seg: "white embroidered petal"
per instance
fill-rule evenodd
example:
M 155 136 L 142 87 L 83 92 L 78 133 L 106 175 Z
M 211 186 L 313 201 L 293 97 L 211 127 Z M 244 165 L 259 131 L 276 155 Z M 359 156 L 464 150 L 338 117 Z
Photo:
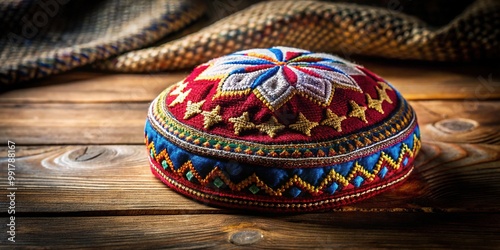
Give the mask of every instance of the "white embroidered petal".
M 275 54 L 268 49 L 248 49 L 250 50 L 246 50 L 238 52 L 237 51 L 237 55 L 243 56 L 246 57 L 247 61 L 248 60 L 258 58 L 247 54 L 258 54 L 266 56 L 272 58 L 272 59 L 277 61 L 278 59 Z M 272 63 L 271 60 L 270 63 Z
M 323 104 L 328 104 L 333 94 L 333 83 L 328 79 L 323 79 L 316 77 L 312 76 L 294 68 L 290 67 L 296 74 L 298 78 L 296 88 L 299 92 L 311 97 L 317 101 Z
M 266 70 L 261 70 L 257 71 L 248 73 L 236 73 L 229 76 L 224 80 L 221 87 L 222 91 L 239 91 L 249 89 L 256 78 L 263 74 Z
M 302 82 L 295 87 L 301 92 L 306 92 L 309 94 L 307 95 L 315 96 L 317 100 L 323 103 L 328 103 L 328 101 L 331 96 L 332 85 L 329 81 L 325 79 L 321 79 L 314 77 L 310 77 L 307 82 Z
M 281 50 L 283 53 L 284 54 L 288 52 L 297 53 L 309 53 L 309 51 L 301 49 L 287 47 L 279 46 L 275 46 L 277 47 L 273 47 L 273 48 Z
M 349 75 L 365 75 L 363 72 L 353 65 L 338 63 L 336 63 L 328 61 L 319 61 L 321 62 L 317 62 L 317 64 L 322 65 L 324 65 L 328 67 L 332 67 Z
M 236 54 L 235 55 L 231 55 L 223 57 L 220 58 L 213 63 L 214 67 L 216 65 L 220 65 L 231 64 L 236 65 L 249 64 L 247 63 L 243 63 L 246 61 L 258 59 L 259 58 L 251 57 L 246 55 L 242 55 Z
M 334 84 L 343 86 L 348 88 L 355 89 L 361 92 L 361 88 L 351 76 L 333 71 L 318 69 L 313 69 L 314 72 L 321 75 L 323 78 L 327 79 L 333 83 Z
M 221 64 L 223 65 L 213 65 L 209 67 L 198 76 L 201 78 L 208 76 L 223 75 L 224 75 L 229 73 L 238 68 L 241 68 L 241 66 L 239 65 L 225 64 Z
M 260 85 L 256 89 L 267 102 L 274 109 L 278 109 L 282 105 L 284 101 L 289 99 L 291 95 L 294 95 L 293 91 L 294 87 L 290 85 L 284 76 L 281 68 L 276 74 L 265 81 Z

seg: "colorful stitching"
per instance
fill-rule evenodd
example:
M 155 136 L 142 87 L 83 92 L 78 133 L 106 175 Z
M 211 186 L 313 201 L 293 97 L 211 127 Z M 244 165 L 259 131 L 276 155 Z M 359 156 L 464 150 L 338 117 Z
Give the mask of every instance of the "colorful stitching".
M 341 132 L 342 131 L 341 122 L 347 118 L 344 116 L 340 116 L 340 117 L 329 109 L 326 109 L 326 119 L 325 119 L 319 124 L 332 127 L 338 131 L 339 132 Z
M 303 50 L 281 47 L 274 47 L 269 49 L 254 49 L 238 52 L 210 61 L 207 69 L 198 76 L 195 80 L 208 79 L 220 79 L 217 94 L 213 97 L 214 99 L 224 96 L 246 95 L 252 91 L 269 109 L 273 111 L 278 109 L 294 95 L 298 93 L 323 106 L 328 106 L 333 98 L 335 86 L 361 91 L 360 87 L 350 75 L 366 75 L 353 64 L 331 55 L 320 53 L 313 53 Z
M 366 118 L 365 112 L 367 109 L 366 107 L 362 106 L 361 106 L 354 101 L 352 100 L 349 101 L 351 108 L 351 110 L 348 115 L 350 117 L 354 117 L 358 118 L 366 123 L 368 123 L 367 119 Z
M 319 123 L 317 122 L 312 122 L 307 119 L 302 113 L 299 113 L 296 123 L 292 124 L 289 125 L 290 128 L 294 130 L 298 131 L 308 136 L 311 136 L 311 130 L 315 127 L 319 125 Z
M 356 182 L 360 176 L 363 180 L 371 183 L 384 168 L 384 175 L 381 179 L 386 175 L 389 167 L 395 170 L 408 165 L 415 157 L 421 146 L 419 138 L 414 133 L 412 149 L 409 148 L 407 144 L 402 143 L 400 152 L 398 158 L 394 159 L 386 153 L 382 152 L 372 171 L 365 169 L 357 160 L 353 167 L 346 176 L 341 175 L 333 169 L 325 176 L 317 187 L 305 181 L 300 177 L 295 175 L 285 182 L 278 188 L 272 188 L 263 181 L 254 173 L 238 183 L 232 182 L 220 168 L 216 166 L 204 177 L 200 175 L 189 159 L 176 169 L 165 148 L 158 154 L 153 141 L 149 142 L 146 136 L 146 141 L 147 147 L 151 153 L 151 158 L 166 169 L 180 177 L 192 182 L 195 178 L 202 186 L 208 186 L 217 180 L 218 184 L 215 184 L 218 188 L 225 187 L 238 192 L 246 189 L 254 185 L 264 191 L 267 195 L 274 196 L 282 196 L 285 191 L 293 187 L 297 187 L 308 192 L 312 196 L 322 195 L 324 189 L 335 183 L 340 184 L 342 188 L 350 185 L 359 186 Z
M 239 135 L 241 131 L 246 130 L 250 130 L 256 128 L 256 125 L 250 121 L 248 112 L 244 112 L 240 117 L 237 117 L 229 118 L 229 121 L 233 123 L 234 129 L 234 133 L 237 135 Z
M 255 127 L 258 128 L 260 132 L 266 133 L 266 134 L 272 138 L 276 136 L 276 133 L 284 129 L 286 127 L 285 126 L 279 123 L 277 119 L 273 116 L 266 122 L 258 125 Z
M 323 209 L 340 205 L 345 202 L 346 203 L 350 202 L 353 200 L 360 200 L 376 194 L 386 189 L 399 183 L 407 178 L 412 172 L 414 168 L 412 165 L 403 176 L 379 186 L 367 189 L 361 192 L 354 193 L 350 193 L 334 198 L 310 202 L 295 202 L 291 201 L 287 203 L 279 202 L 275 201 L 271 202 L 246 200 L 235 197 L 220 196 L 220 193 L 213 194 L 209 193 L 203 193 L 183 185 L 163 173 L 161 169 L 156 166 L 150 159 L 150 163 L 155 175 L 159 177 L 164 183 L 182 193 L 191 197 L 214 204 L 220 204 L 225 206 L 247 208 L 247 206 L 252 206 L 260 208 L 265 211 L 271 210 L 278 211 L 285 211 L 303 208 L 306 210 L 310 210 Z
M 197 102 L 193 103 L 191 100 L 187 102 L 186 111 L 184 115 L 183 119 L 188 119 L 194 116 L 203 112 L 203 111 L 201 108 L 202 106 L 205 102 L 205 100 L 199 101 L 201 102 Z
M 222 121 L 223 120 L 221 116 L 219 114 L 221 108 L 218 104 L 215 108 L 210 111 L 204 111 L 201 113 L 204 117 L 203 124 L 205 129 L 208 129 L 214 125 Z
M 166 115 L 167 113 L 157 112 L 154 107 L 164 111 L 162 105 L 167 90 L 160 95 L 157 101 L 153 102 L 149 112 L 156 111 L 149 117 L 152 124 L 159 132 L 165 136 L 176 136 L 171 138 L 179 142 L 190 143 L 184 147 L 200 153 L 211 153 L 209 149 L 197 150 L 198 146 L 214 148 L 213 142 L 221 146 L 227 152 L 239 153 L 243 151 L 247 154 L 249 153 L 264 152 L 271 159 L 261 161 L 255 158 L 251 158 L 256 162 L 262 164 L 269 164 L 268 160 L 275 161 L 279 161 L 283 158 L 292 157 L 288 152 L 287 145 L 266 145 L 241 141 L 236 141 L 207 134 L 202 133 L 194 130 L 190 130 L 189 127 L 174 129 L 172 122 L 167 126 L 167 121 L 175 121 L 175 118 L 168 120 Z M 362 132 L 332 141 L 322 142 L 311 144 L 312 143 L 301 144 L 300 146 L 304 151 L 308 150 L 314 153 L 309 157 L 333 157 L 337 155 L 346 153 L 345 147 L 355 150 L 355 147 L 360 147 L 360 139 L 367 143 L 365 146 L 368 147 L 372 144 L 382 142 L 395 137 L 396 132 L 400 133 L 402 129 L 406 127 L 406 131 L 416 124 L 415 118 L 413 112 L 405 102 L 401 102 L 402 105 L 399 110 L 385 125 L 389 129 L 380 130 L 384 127 L 375 128 L 369 132 Z M 177 137 L 176 134 L 187 134 L 186 139 Z M 324 160 L 319 161 L 313 161 L 319 164 L 325 164 Z M 331 147 L 330 145 L 338 145 L 337 149 Z M 161 127 L 156 126 L 156 122 L 160 123 Z M 330 153 L 324 155 L 325 150 Z M 377 147 L 371 150 L 374 150 L 381 147 Z M 212 155 L 219 155 L 214 152 Z M 396 126 L 397 130 L 391 126 Z M 177 133 L 172 134 L 175 130 Z M 329 160 L 328 163 L 334 162 Z M 400 117 L 403 113 L 404 117 Z M 349 144 L 354 142 L 354 145 Z M 390 124 L 393 122 L 397 124 Z M 297 146 L 291 147 L 296 148 Z
M 384 112 L 382 108 L 382 104 L 384 100 L 383 99 L 377 100 L 379 99 L 372 99 L 370 95 L 368 94 L 366 94 L 367 101 L 368 105 L 368 108 L 371 108 L 377 110 L 379 113 L 384 114 Z
M 410 121 L 412 121 L 413 113 L 405 101 L 402 103 L 398 110 L 391 117 L 387 122 L 371 131 L 366 131 L 357 133 L 331 141 L 323 142 L 323 145 L 333 143 L 337 144 L 361 137 L 365 137 L 370 134 L 370 135 L 388 131 L 391 133 L 387 134 L 381 134 L 381 138 L 377 138 L 381 140 L 392 135 L 393 134 L 391 126 L 395 126 L 403 128 L 408 126 Z M 168 91 L 164 91 L 152 104 L 150 110 L 150 116 L 154 117 L 165 129 L 173 128 L 173 130 L 189 130 L 189 133 L 196 134 L 200 137 L 211 138 L 206 140 L 232 141 L 231 139 L 209 134 L 196 130 L 182 124 L 176 120 L 164 105 L 165 96 Z M 241 143 L 245 145 L 260 145 L 251 147 L 265 147 L 264 145 L 257 143 L 245 142 L 240 141 L 231 143 Z M 313 144 L 309 144 L 300 144 L 306 147 Z M 313 143 L 317 145 L 321 146 L 321 143 Z M 387 128 L 383 128 L 385 124 Z M 379 141 L 376 138 L 375 141 Z M 164 126 L 169 126 L 168 128 Z
M 176 105 L 184 102 L 186 97 L 188 96 L 191 91 L 191 89 L 190 89 L 185 92 L 183 92 L 179 93 L 175 99 L 167 106 L 170 107 L 174 107 Z

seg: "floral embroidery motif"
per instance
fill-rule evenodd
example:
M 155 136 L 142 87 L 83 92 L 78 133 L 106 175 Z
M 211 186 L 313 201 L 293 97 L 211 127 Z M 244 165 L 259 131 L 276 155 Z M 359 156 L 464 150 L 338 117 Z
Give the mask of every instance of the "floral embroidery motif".
M 238 52 L 228 56 L 211 61 L 211 66 L 204 71 L 197 79 L 205 79 L 222 78 L 218 87 L 218 93 L 213 97 L 241 95 L 252 92 L 272 111 L 277 110 L 297 93 L 310 99 L 319 105 L 326 106 L 330 104 L 336 87 L 346 88 L 362 92 L 356 81 L 350 76 L 365 74 L 353 64 L 331 55 L 320 53 L 314 53 L 303 50 L 283 47 L 275 47 L 270 49 L 255 49 Z
M 297 122 L 289 125 L 290 128 L 298 131 L 308 136 L 311 136 L 311 130 L 315 127 L 319 125 L 319 123 L 310 121 L 301 113 L 299 113 Z
M 205 129 L 208 129 L 214 125 L 222 121 L 223 120 L 221 116 L 219 114 L 221 108 L 218 104 L 215 108 L 210 111 L 203 111 L 202 114 L 204 117 L 204 122 L 203 124 Z

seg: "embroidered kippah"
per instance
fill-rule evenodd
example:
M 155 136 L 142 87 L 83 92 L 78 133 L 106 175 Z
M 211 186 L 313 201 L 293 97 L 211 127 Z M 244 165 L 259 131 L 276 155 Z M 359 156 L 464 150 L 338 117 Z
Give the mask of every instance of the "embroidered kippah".
M 162 92 L 151 104 L 145 129 L 146 140 L 152 172 L 168 186 L 182 194 L 203 202 L 217 206 L 261 211 L 284 212 L 299 212 L 329 209 L 367 198 L 394 187 L 404 181 L 413 170 L 413 161 L 420 148 L 420 136 L 415 113 L 409 104 L 390 84 L 365 68 L 332 55 L 284 47 L 274 47 L 267 49 L 250 49 L 214 59 L 197 67 L 187 78 Z

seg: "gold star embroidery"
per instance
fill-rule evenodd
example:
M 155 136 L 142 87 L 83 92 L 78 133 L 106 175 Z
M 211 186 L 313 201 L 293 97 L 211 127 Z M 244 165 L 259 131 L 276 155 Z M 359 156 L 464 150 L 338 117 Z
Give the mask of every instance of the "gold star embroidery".
M 286 127 L 285 126 L 279 123 L 277 119 L 273 116 L 266 122 L 255 126 L 260 130 L 258 131 L 263 132 L 265 133 L 272 138 L 276 137 L 276 133 L 284 129 Z
M 292 124 L 289 125 L 290 128 L 303 133 L 304 134 L 308 136 L 311 136 L 311 130 L 315 127 L 319 125 L 319 123 L 317 122 L 312 122 L 307 119 L 302 113 L 299 113 L 298 117 L 298 121 L 296 123 Z
M 378 111 L 379 113 L 384 114 L 382 107 L 383 100 L 374 99 L 373 100 L 369 94 L 366 94 L 368 106 L 370 108 L 372 108 Z
M 208 129 L 214 125 L 222 121 L 222 117 L 219 114 L 220 110 L 220 106 L 218 104 L 215 108 L 210 111 L 203 111 L 202 114 L 204 117 L 204 122 L 203 124 L 205 129 Z
M 188 119 L 198 114 L 202 113 L 202 112 L 201 108 L 205 101 L 206 100 L 199 101 L 201 102 L 192 103 L 191 99 L 190 101 L 188 101 L 186 108 L 186 113 L 185 111 L 184 119 Z
M 169 104 L 169 107 L 172 107 L 178 104 L 183 103 L 188 94 L 192 91 L 191 90 L 190 88 L 188 91 L 181 93 Z
M 249 121 L 249 116 L 248 112 L 244 112 L 240 117 L 235 117 L 229 118 L 229 121 L 233 123 L 234 123 L 234 131 L 235 135 L 239 135 L 240 132 L 244 130 L 248 130 L 253 129 L 255 128 L 255 124 Z
M 392 90 L 392 89 L 386 82 L 380 81 L 377 83 L 381 86 L 384 91 L 388 90 Z
M 363 106 L 359 106 L 357 103 L 352 100 L 350 100 L 350 104 L 352 109 L 350 113 L 348 114 L 350 118 L 351 117 L 355 117 L 360 119 L 366 123 L 368 123 L 368 121 L 366 119 L 366 117 L 365 112 L 367 108 Z
M 187 83 L 183 83 L 185 82 L 182 83 L 178 83 L 176 88 L 169 94 L 170 96 L 175 95 L 180 95 L 183 91 L 184 89 L 187 85 Z
M 332 127 L 338 131 L 339 132 L 343 131 L 342 130 L 341 126 L 341 122 L 347 118 L 344 116 L 340 116 L 340 117 L 329 109 L 327 109 L 326 112 L 326 116 L 327 118 L 321 122 L 321 125 L 324 125 Z
M 379 99 L 382 101 L 387 101 L 387 102 L 392 104 L 393 103 L 392 101 L 387 94 L 385 88 L 382 88 L 376 87 L 377 93 L 378 91 Z

